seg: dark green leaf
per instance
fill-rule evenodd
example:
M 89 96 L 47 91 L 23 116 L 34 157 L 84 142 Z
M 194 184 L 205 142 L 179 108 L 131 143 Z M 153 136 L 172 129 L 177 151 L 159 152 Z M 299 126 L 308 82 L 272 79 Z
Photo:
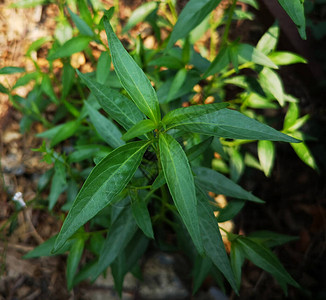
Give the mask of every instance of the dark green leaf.
M 186 153 L 188 157 L 188 160 L 191 161 L 193 160 L 203 153 L 211 144 L 213 140 L 213 137 L 209 137 L 200 143 L 195 145 L 188 150 L 187 149 Z
M 171 111 L 165 115 L 162 121 L 166 126 L 170 127 L 181 122 L 185 122 L 205 115 L 208 114 L 216 112 L 221 109 L 225 108 L 230 104 L 226 103 L 214 103 L 212 104 L 200 105 L 196 105 L 183 108 L 179 108 Z
M 123 250 L 135 234 L 138 228 L 130 208 L 126 208 L 119 216 L 116 221 L 112 225 L 109 231 L 100 255 L 96 273 L 94 273 L 92 277 L 95 278 L 99 276 L 117 257 Z
M 70 249 L 73 240 L 67 242 L 58 252 L 54 254 L 51 252 L 54 246 L 56 239 L 58 235 L 55 235 L 50 238 L 40 245 L 23 256 L 23 259 L 28 259 L 37 258 L 45 256 L 50 256 L 63 254 Z
M 215 217 L 207 199 L 207 195 L 202 190 L 198 189 L 197 192 L 198 205 L 197 207 L 200 224 L 201 235 L 206 255 L 210 258 L 216 267 L 221 271 L 232 287 L 237 292 L 236 282 L 234 278 L 228 257 L 225 248 L 219 229 L 217 221 Z
M 134 10 L 129 19 L 126 25 L 123 29 L 122 33 L 126 33 L 128 31 L 136 25 L 141 22 L 145 20 L 147 16 L 157 8 L 157 2 L 153 2 L 155 1 L 152 2 L 144 3 L 135 10 Z
M 107 52 L 102 52 L 100 56 L 97 64 L 96 73 L 96 80 L 101 84 L 105 84 L 106 81 L 110 73 L 111 59 L 110 54 Z
M 152 120 L 148 119 L 145 119 L 141 121 L 128 130 L 122 137 L 123 141 L 127 141 L 133 138 L 138 137 L 149 132 L 149 131 L 153 131 L 157 126 L 156 125 Z
M 139 227 L 147 237 L 154 239 L 154 234 L 152 226 L 152 224 L 149 212 L 147 208 L 147 206 L 144 200 L 142 199 L 137 195 L 137 197 L 136 195 L 131 203 L 132 212 L 137 224 Z
M 74 241 L 74 242 L 71 247 L 70 250 L 67 261 L 66 277 L 68 290 L 71 290 L 73 286 L 73 280 L 76 272 L 84 249 L 84 245 L 85 243 L 83 238 L 79 238 Z
M 239 289 L 240 289 L 241 284 L 241 280 L 242 266 L 244 262 L 244 257 L 242 251 L 242 250 L 239 246 L 238 248 L 236 243 L 232 243 L 231 245 L 231 249 L 230 256 L 232 270 L 236 280 L 238 290 Z
M 62 93 L 61 95 L 64 100 L 68 95 L 70 91 L 74 81 L 75 77 L 75 72 L 74 68 L 69 64 L 71 63 L 65 63 L 63 68 L 62 83 Z
M 121 83 L 140 110 L 156 123 L 161 120 L 159 104 L 155 91 L 149 80 L 133 59 L 131 57 L 125 49 L 113 31 L 108 19 L 104 16 L 104 23 L 112 58 L 113 64 L 117 75 Z
M 121 297 L 122 290 L 124 277 L 128 272 L 132 270 L 146 250 L 149 241 L 142 233 L 138 231 L 131 240 L 126 247 L 118 256 L 114 262 L 112 263 L 111 268 L 112 274 L 114 278 L 115 286 Z
M 209 273 L 212 267 L 212 262 L 209 258 L 200 256 L 198 255 L 196 258 L 194 267 L 193 272 L 193 294 L 195 294 L 201 286 L 204 280 L 205 280 Z
M 208 191 L 213 192 L 217 194 L 221 194 L 232 197 L 251 201 L 261 203 L 263 203 L 263 201 L 245 190 L 240 186 L 223 175 L 213 170 L 207 168 L 201 167 L 197 167 L 193 169 L 197 176 L 195 177 L 196 183 L 198 183 Z
M 260 140 L 269 140 L 289 142 L 299 142 L 299 141 L 255 120 L 248 117 L 236 111 L 229 109 L 220 109 L 220 110 L 205 114 L 199 117 L 185 118 L 171 118 L 171 120 L 167 129 L 177 128 L 182 130 L 221 137 L 237 139 Z
M 87 85 L 92 92 L 103 109 L 115 120 L 120 124 L 127 130 L 129 129 L 143 119 L 143 115 L 132 101 L 116 91 L 105 86 L 99 83 L 92 79 L 88 76 L 82 73 L 77 70 L 78 74 Z
M 177 141 L 173 139 L 170 135 L 161 133 L 159 136 L 159 142 L 160 156 L 163 170 L 166 181 L 174 202 L 181 217 L 197 249 L 199 253 L 203 253 L 203 246 L 200 233 L 199 222 L 197 212 L 197 204 L 194 181 L 190 166 L 185 153 Z
M 68 57 L 77 52 L 83 51 L 88 45 L 91 40 L 91 38 L 87 36 L 78 36 L 71 39 L 66 42 L 48 57 L 48 60 L 54 60 L 59 58 Z
M 125 144 L 123 140 L 121 139 L 122 135 L 120 131 L 114 123 L 105 117 L 95 109 L 89 104 L 85 101 L 85 106 L 89 114 L 90 119 L 96 130 L 104 141 L 109 145 L 113 147 L 114 148 L 116 148 Z
M 187 70 L 185 68 L 181 68 L 177 73 L 172 82 L 169 92 L 165 101 L 168 102 L 170 102 L 175 96 L 183 85 L 186 79 L 187 74 Z
M 0 93 L 8 94 L 9 92 L 9 90 L 4 86 L 0 83 Z
M 205 78 L 211 75 L 218 73 L 229 65 L 230 61 L 229 48 L 227 47 L 222 49 L 221 49 L 218 54 L 212 62 L 211 64 L 203 76 Z
M 165 55 L 153 60 L 151 60 L 148 64 L 149 66 L 166 67 L 170 69 L 176 69 L 178 70 L 183 68 L 184 66 L 183 62 L 179 59 L 178 58 L 171 55 Z
M 296 240 L 298 240 L 298 237 L 281 234 L 275 232 L 264 230 L 260 230 L 262 231 L 257 231 L 250 234 L 248 237 L 259 240 L 262 243 L 268 247 L 273 247 L 285 244 L 286 243 Z
M 292 1 L 286 0 L 278 0 L 278 1 L 283 8 L 293 21 L 297 27 L 297 28 L 302 39 L 306 39 L 306 33 L 305 29 L 306 25 L 305 22 L 304 5 L 304 1 L 302 0 L 290 0 Z
M 22 73 L 25 72 L 25 69 L 20 67 L 6 66 L 8 67 L 4 67 L 0 69 L 0 75 L 6 75 L 18 73 Z
M 163 172 L 160 172 L 153 183 L 151 187 L 152 190 L 155 190 L 159 188 L 165 184 L 166 182 Z
M 62 227 L 55 246 L 55 251 L 61 248 L 68 238 L 84 224 L 93 217 L 106 206 L 111 203 L 114 199 L 126 186 L 134 174 L 148 145 L 148 142 L 133 142 L 120 147 L 116 149 L 109 154 L 94 168 L 85 182 L 76 199 Z
M 229 202 L 228 203 L 224 208 L 219 211 L 217 218 L 217 220 L 219 223 L 228 221 L 233 219 L 241 210 L 244 206 L 245 205 L 245 201 L 241 200 L 233 200 Z
M 202 1 L 194 0 L 190 0 L 186 5 L 182 11 L 179 17 L 177 22 L 174 27 L 171 35 L 166 50 L 172 47 L 176 41 L 187 36 L 189 32 L 202 22 L 206 17 L 222 0 L 200 0 Z
M 54 165 L 54 175 L 52 179 L 51 188 L 49 198 L 49 205 L 48 203 L 49 210 L 52 210 L 58 199 L 58 198 L 63 191 L 66 187 L 66 172 L 64 164 L 58 160 L 57 160 Z
M 299 288 L 298 284 L 288 273 L 280 262 L 276 256 L 271 250 L 257 242 L 256 242 L 250 238 L 247 238 L 240 236 L 234 241 L 242 248 L 244 256 L 251 261 L 256 265 L 266 271 L 270 273 L 277 278 L 281 279 L 285 283 L 291 284 L 295 287 Z
M 94 32 L 92 30 L 84 20 L 80 18 L 77 14 L 73 13 L 67 5 L 67 7 L 68 11 L 73 21 L 81 34 L 87 36 L 93 37 L 94 36 Z
M 230 149 L 230 177 L 234 182 L 238 182 L 242 175 L 244 171 L 245 167 L 242 155 L 241 154 L 238 150 L 234 149 Z
M 77 119 L 76 121 L 71 121 L 64 124 L 58 126 L 56 129 L 60 129 L 54 136 L 51 141 L 51 142 L 50 146 L 53 147 L 59 143 L 69 138 L 76 133 L 80 125 L 80 123 Z M 40 137 L 47 137 L 44 135 L 52 130 L 52 129 L 49 130 L 40 134 L 37 135 Z

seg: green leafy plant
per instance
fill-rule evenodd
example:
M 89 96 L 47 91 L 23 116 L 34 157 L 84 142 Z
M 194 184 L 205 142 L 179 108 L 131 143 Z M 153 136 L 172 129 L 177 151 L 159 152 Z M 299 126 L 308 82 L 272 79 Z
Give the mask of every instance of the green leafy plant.
M 22 76 L 12 89 L 1 88 L 24 115 L 21 126 L 23 131 L 35 121 L 41 122 L 48 129 L 37 136 L 49 140 L 36 150 L 44 154 L 44 160 L 55 167 L 43 175 L 39 184 L 39 192 L 50 185 L 50 192 L 46 205 L 51 211 L 55 207 L 61 194 L 66 193 L 66 203 L 60 208 L 68 213 L 59 233 L 26 255 L 25 259 L 69 252 L 67 262 L 67 285 L 69 289 L 87 278 L 94 280 L 110 267 L 117 289 L 121 295 L 124 276 L 135 267 L 150 245 L 171 251 L 183 251 L 194 263 L 194 293 L 198 290 L 207 275 L 211 273 L 215 279 L 224 276 L 234 291 L 238 292 L 241 284 L 241 268 L 246 258 L 274 276 L 286 293 L 288 284 L 299 287 L 295 280 L 288 274 L 271 249 L 294 238 L 269 232 L 259 232 L 244 236 L 219 228 L 219 223 L 231 220 L 241 211 L 247 201 L 259 203 L 264 202 L 236 183 L 245 171 L 245 165 L 262 170 L 267 176 L 271 176 L 275 154 L 275 141 L 290 143 L 300 158 L 307 164 L 316 169 L 316 164 L 307 146 L 302 140 L 306 138 L 300 129 L 310 116 L 300 117 L 298 100 L 285 93 L 282 81 L 276 70 L 281 66 L 293 63 L 306 63 L 305 59 L 295 54 L 276 50 L 279 31 L 277 23 L 270 27 L 255 46 L 229 39 L 230 25 L 235 20 L 250 19 L 253 15 L 241 13 L 237 6 L 237 1 L 233 1 L 220 19 L 216 20 L 209 15 L 221 1 L 189 1 L 178 18 L 173 0 L 166 3 L 148 2 L 135 10 L 122 32 L 127 32 L 139 22 L 149 22 L 158 43 L 157 49 L 147 49 L 141 39 L 132 39 L 136 48 L 128 54 L 110 25 L 118 22 L 113 8 L 105 12 L 102 19 L 100 6 L 93 4 L 91 12 L 84 0 L 65 5 L 60 1 L 60 14 L 52 47 L 47 58 L 51 69 L 45 74 L 35 61 L 36 71 Z M 301 36 L 305 38 L 303 8 L 301 1 L 278 1 L 297 25 Z M 218 53 L 212 36 L 210 42 L 211 56 L 203 46 L 198 53 L 193 45 L 205 31 L 211 30 L 212 34 L 221 26 L 225 28 Z M 84 73 L 77 70 L 77 78 L 70 60 L 71 55 L 81 50 L 96 67 L 96 72 Z M 273 122 L 263 115 L 266 109 L 274 110 L 287 109 L 282 131 L 278 131 L 269 126 Z M 33 79 L 37 84 L 25 100 L 12 94 L 16 86 L 23 85 Z M 219 207 L 209 193 L 226 195 L 231 199 L 225 208 Z M 55 59 L 62 60 L 61 83 L 56 82 L 53 66 Z M 91 41 L 103 47 L 97 63 L 93 56 L 90 46 Z M 26 55 L 33 59 L 31 53 L 50 39 L 40 39 L 31 45 Z M 43 116 L 49 104 L 57 106 L 51 123 Z M 220 230 L 224 231 L 231 245 L 230 256 L 226 252 Z M 237 87 L 237 93 L 228 101 L 225 92 L 230 85 Z M 257 142 L 257 160 L 244 145 Z M 172 30 L 168 41 L 161 38 L 161 28 Z M 0 70 L 6 74 L 25 71 L 8 67 Z M 108 47 L 101 39 L 99 32 L 104 29 L 107 35 Z M 79 33 L 75 35 L 67 19 L 68 15 L 75 25 Z M 92 252 L 91 259 L 81 262 L 84 251 Z M 53 88 L 56 83 L 61 87 L 59 97 Z M 256 1 L 243 1 L 258 9 Z M 166 237 L 169 232 L 175 237 L 171 243 Z M 223 289 L 223 280 L 217 280 Z M 65 143 L 66 149 L 57 147 Z M 163 16 L 156 13 L 162 9 Z

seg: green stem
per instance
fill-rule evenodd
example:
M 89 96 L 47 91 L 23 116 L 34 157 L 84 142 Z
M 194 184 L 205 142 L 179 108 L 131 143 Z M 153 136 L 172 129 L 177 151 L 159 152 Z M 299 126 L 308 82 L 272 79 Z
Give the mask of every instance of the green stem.
M 230 27 L 232 22 L 232 18 L 234 13 L 235 7 L 236 9 L 237 0 L 233 0 L 233 1 L 228 13 L 228 17 L 226 23 L 224 33 L 222 38 L 221 47 L 222 48 L 228 43 L 228 39 Z

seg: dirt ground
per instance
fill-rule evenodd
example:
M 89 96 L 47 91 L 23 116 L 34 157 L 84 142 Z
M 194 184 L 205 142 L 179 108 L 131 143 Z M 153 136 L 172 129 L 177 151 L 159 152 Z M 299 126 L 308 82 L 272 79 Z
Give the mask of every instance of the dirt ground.
M 248 204 L 235 221 L 236 226 L 235 230 L 246 233 L 264 229 L 291 235 L 298 236 L 298 240 L 277 248 L 276 252 L 286 269 L 302 285 L 302 290 L 289 288 L 289 299 L 326 299 L 326 293 L 326 179 L 325 175 L 326 165 L 325 151 L 326 121 L 325 87 L 320 87 L 315 83 L 324 80 L 322 68 L 306 66 L 283 68 L 281 74 L 286 84 L 285 89 L 300 99 L 301 111 L 312 116 L 305 128 L 306 133 L 318 138 L 308 143 L 320 167 L 320 173 L 315 172 L 304 164 L 294 155 L 289 145 L 277 144 L 276 166 L 270 179 L 265 178 L 261 172 L 250 170 L 240 184 L 267 202 L 262 206 Z M 22 115 L 13 108 L 11 102 L 4 94 L 0 94 L 0 150 L 1 166 L 0 189 L 0 300 L 67 299 L 118 299 L 113 290 L 112 278 L 98 282 L 94 285 L 82 284 L 72 292 L 68 292 L 66 288 L 64 263 L 66 259 L 64 256 L 25 260 L 20 257 L 59 231 L 61 223 L 58 216 L 43 209 L 30 206 L 17 214 L 11 197 L 17 192 L 22 192 L 27 203 L 38 197 L 37 184 L 39 177 L 50 167 L 41 160 L 41 156 L 30 149 L 40 147 L 41 141 L 34 136 L 42 130 L 36 123 L 29 132 L 22 134 L 18 128 Z M 34 66 L 23 56 L 29 45 L 40 37 L 53 35 L 55 24 L 54 18 L 57 13 L 54 5 L 29 9 L 9 9 L 10 0 L 1 0 L 0 5 L 0 68 L 7 66 L 17 66 L 32 70 Z M 230 292 L 230 299 L 284 299 L 284 295 L 272 277 L 250 263 L 246 263 L 243 272 L 243 284 L 240 298 Z M 136 291 L 140 284 L 129 278 L 122 299 L 142 299 Z M 314 55 L 314 47 L 325 46 L 325 41 L 315 41 L 309 38 L 309 43 L 304 46 L 314 65 L 318 65 L 318 60 Z M 196 299 L 222 299 L 209 292 L 213 285 L 208 277 L 204 291 Z M 126 17 L 142 1 L 121 1 L 126 9 L 122 17 Z M 0 76 L 0 83 L 6 86 L 14 84 L 17 75 Z M 294 45 L 287 45 L 285 33 L 279 45 L 284 49 L 301 51 Z M 247 25 L 243 27 L 248 38 L 254 32 L 258 24 Z M 32 89 L 32 85 L 17 89 L 17 93 L 23 97 Z M 171 272 L 169 264 L 164 266 L 158 264 L 158 273 Z M 172 265 L 180 262 L 180 258 L 172 256 L 168 258 Z M 157 256 L 163 254 L 156 254 L 147 258 L 155 265 Z M 272 13 L 265 7 L 266 20 L 272 17 Z M 183 294 L 180 299 L 195 299 L 188 294 Z M 111 1 L 104 1 L 109 7 Z M 176 291 L 183 289 L 178 285 Z M 169 299 L 176 299 L 170 295 Z

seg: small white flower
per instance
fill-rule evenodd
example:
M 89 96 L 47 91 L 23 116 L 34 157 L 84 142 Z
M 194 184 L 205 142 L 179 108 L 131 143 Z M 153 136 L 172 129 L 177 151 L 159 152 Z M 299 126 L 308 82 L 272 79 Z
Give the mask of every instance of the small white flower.
M 13 198 L 11 199 L 16 202 L 22 207 L 26 207 L 26 203 L 24 202 L 23 195 L 21 192 L 16 192 Z

